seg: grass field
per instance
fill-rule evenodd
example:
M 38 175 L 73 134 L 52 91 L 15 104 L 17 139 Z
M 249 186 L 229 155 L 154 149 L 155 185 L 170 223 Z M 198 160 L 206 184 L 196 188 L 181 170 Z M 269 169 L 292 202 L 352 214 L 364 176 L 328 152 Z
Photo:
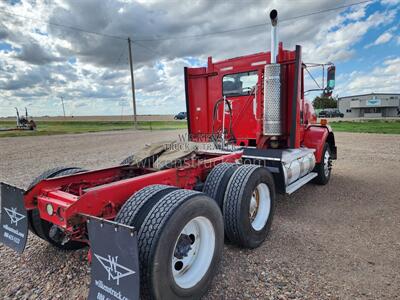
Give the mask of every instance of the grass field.
M 38 127 L 36 131 L 0 131 L 0 137 L 32 136 L 43 135 L 68 134 L 74 133 L 97 132 L 101 131 L 124 130 L 133 129 L 133 125 L 132 121 L 64 121 L 39 121 L 37 123 Z M 161 130 L 182 129 L 186 128 L 186 121 L 138 121 L 138 130 Z M 11 128 L 15 127 L 15 121 L 0 121 L 0 128 Z
M 0 137 L 32 136 L 79 133 L 134 129 L 132 121 L 39 121 L 37 131 L 0 131 Z M 400 120 L 369 120 L 343 121 L 342 120 L 329 122 L 334 131 L 366 133 L 400 134 Z M 185 121 L 138 121 L 138 130 L 160 130 L 185 129 L 187 126 Z M 10 121 L 0 121 L 0 128 L 11 128 L 15 127 L 15 121 Z
M 350 132 L 365 133 L 371 133 L 394 134 L 400 134 L 400 120 L 396 119 L 386 120 L 381 119 L 379 120 L 368 120 L 346 121 L 338 121 L 329 123 L 334 131 Z

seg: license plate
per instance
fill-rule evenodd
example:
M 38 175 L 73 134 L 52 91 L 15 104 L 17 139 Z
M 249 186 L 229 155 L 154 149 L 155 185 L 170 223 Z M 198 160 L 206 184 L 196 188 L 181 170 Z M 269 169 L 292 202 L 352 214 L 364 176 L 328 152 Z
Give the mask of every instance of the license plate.
M 1 211 L 0 216 L 0 242 L 20 253 L 24 251 L 27 239 L 28 231 L 28 225 L 27 212 L 24 206 L 24 190 L 18 188 L 4 183 L 0 183 L 0 207 Z

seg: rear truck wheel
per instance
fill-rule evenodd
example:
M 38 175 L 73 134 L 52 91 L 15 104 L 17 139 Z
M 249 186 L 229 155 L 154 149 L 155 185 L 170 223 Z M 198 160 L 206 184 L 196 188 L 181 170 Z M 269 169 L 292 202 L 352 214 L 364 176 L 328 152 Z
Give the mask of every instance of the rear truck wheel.
M 325 185 L 329 182 L 331 174 L 332 165 L 332 161 L 330 148 L 328 143 L 325 143 L 322 155 L 322 159 L 320 163 L 317 163 L 315 167 L 315 173 L 316 171 L 318 175 L 314 180 L 314 182 L 320 185 Z
M 47 221 L 40 218 L 39 209 L 36 209 L 28 211 L 28 226 L 31 231 L 37 236 L 60 249 L 65 250 L 76 250 L 85 247 L 87 244 L 75 241 L 64 241 L 65 236 L 63 232 L 51 223 Z M 31 184 L 29 185 L 28 190 L 32 188 L 36 185 L 41 181 L 46 179 L 70 175 L 86 171 L 84 169 L 76 167 L 59 167 L 46 171 L 33 180 Z
M 231 242 L 245 248 L 256 248 L 264 241 L 269 231 L 271 226 L 275 208 L 275 187 L 273 177 L 267 169 L 259 166 L 251 165 L 242 165 L 233 174 L 226 189 L 223 210 L 225 230 L 225 234 Z
M 140 190 L 131 196 L 124 204 L 121 208 L 117 215 L 115 219 L 116 222 L 135 227 L 138 232 L 145 218 L 154 205 L 164 196 L 172 191 L 177 189 L 176 187 L 165 185 L 150 185 Z
M 141 299 L 199 299 L 207 290 L 215 274 L 222 255 L 224 238 L 222 214 L 216 202 L 203 193 L 189 190 L 178 189 L 169 193 L 157 202 L 147 215 L 138 233 L 138 242 L 140 269 Z
M 238 168 L 238 164 L 228 163 L 221 163 L 214 167 L 207 177 L 203 188 L 203 192 L 215 200 L 220 208 L 223 209 L 224 194 L 230 179 L 235 170 Z

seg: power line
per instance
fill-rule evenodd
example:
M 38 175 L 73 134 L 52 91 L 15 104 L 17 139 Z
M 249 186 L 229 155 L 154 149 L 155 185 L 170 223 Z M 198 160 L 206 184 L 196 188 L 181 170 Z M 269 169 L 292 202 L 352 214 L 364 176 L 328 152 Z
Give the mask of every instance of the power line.
M 372 2 L 375 0 L 365 0 L 367 1 L 363 1 L 346 5 L 344 5 L 336 7 L 318 11 L 302 15 L 297 16 L 282 20 L 281 22 L 289 21 L 294 20 L 301 18 L 310 16 L 322 13 L 338 10 L 345 8 L 347 8 L 358 5 L 370 2 Z
M 178 36 L 172 37 L 151 38 L 145 39 L 147 38 L 141 39 L 136 39 L 132 41 L 134 42 L 138 42 L 159 41 L 172 40 L 185 39 L 189 39 L 203 37 L 228 33 L 247 30 L 263 26 L 264 27 L 269 24 L 265 23 L 261 23 L 261 24 L 250 25 L 248 26 L 231 29 L 220 31 L 211 32 L 202 34 L 190 35 Z
M 126 40 L 128 39 L 123 37 L 104 33 L 102 33 L 94 31 L 84 29 L 72 26 L 48 21 L 44 21 L 40 19 L 30 17 L 14 13 L 11 12 L 6 10 L 0 9 L 0 11 L 8 15 L 20 17 L 27 19 L 28 19 L 53 26 L 65 28 L 71 30 L 92 34 L 109 38 L 122 40 Z
M 265 22 L 263 23 L 257 24 L 240 27 L 224 30 L 200 34 L 190 35 L 175 36 L 155 38 L 148 38 L 134 39 L 130 41 L 134 43 L 137 42 L 160 41 L 171 40 L 186 39 L 206 37 L 216 35 L 229 33 L 234 32 L 247 30 L 259 27 L 269 25 Z M 65 28 L 67 29 L 105 37 L 110 38 L 122 40 L 127 40 L 127 38 L 115 35 L 93 31 L 68 25 L 47 21 L 18 14 L 10 12 L 6 10 L 0 9 L 0 11 L 6 14 L 10 15 L 24 18 L 47 24 L 53 26 Z M 342 9 L 370 2 L 374 0 L 368 0 L 335 7 L 313 12 L 301 15 L 296 16 L 286 19 L 281 20 L 280 22 L 285 22 L 319 14 Z M 143 45 L 137 44 L 140 46 L 144 47 Z
M 193 38 L 206 37 L 208 36 L 222 34 L 234 32 L 246 30 L 259 27 L 264 27 L 268 25 L 265 21 L 264 23 L 256 24 L 243 27 L 240 27 L 221 31 L 217 31 L 208 33 L 192 35 L 165 37 L 149 39 L 136 39 L 132 41 L 134 42 L 162 41 L 169 40 L 188 39 Z M 309 13 L 281 20 L 279 22 L 285 22 L 294 20 L 306 17 L 323 13 L 342 9 L 374 1 L 372 0 L 367 0 L 359 2 L 327 9 Z
M 136 41 L 131 40 L 131 43 L 134 45 L 136 45 L 143 48 L 148 50 L 154 54 L 161 55 L 161 53 L 159 53 L 159 52 L 144 45 Z

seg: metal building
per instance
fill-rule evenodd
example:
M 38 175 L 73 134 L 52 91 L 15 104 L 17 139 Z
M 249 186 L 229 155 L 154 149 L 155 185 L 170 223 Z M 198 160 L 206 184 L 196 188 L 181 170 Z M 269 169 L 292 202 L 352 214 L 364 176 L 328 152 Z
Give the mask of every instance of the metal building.
M 338 109 L 343 113 L 345 117 L 390 117 L 395 117 L 399 115 L 400 105 L 400 94 L 392 93 L 370 93 L 372 94 L 354 95 L 355 96 L 340 97 L 338 100 Z

